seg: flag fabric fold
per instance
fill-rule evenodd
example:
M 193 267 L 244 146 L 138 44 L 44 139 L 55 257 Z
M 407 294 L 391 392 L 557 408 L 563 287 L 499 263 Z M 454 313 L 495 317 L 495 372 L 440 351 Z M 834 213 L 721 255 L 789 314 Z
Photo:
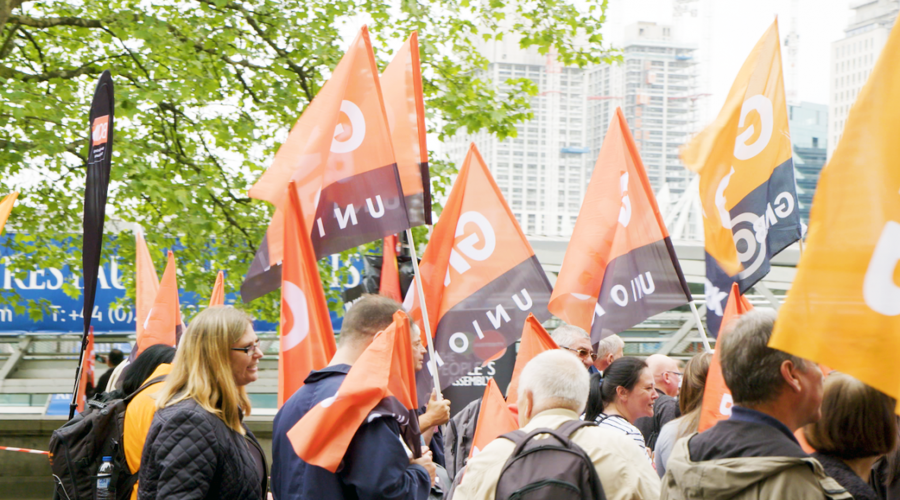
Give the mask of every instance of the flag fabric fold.
M 2 231 L 10 215 L 14 205 L 18 197 L 19 193 L 14 191 L 5 197 L 0 202 L 0 231 Z
M 706 284 L 707 322 L 711 333 L 717 334 L 731 284 L 737 281 L 743 294 L 769 272 L 771 258 L 801 237 L 801 223 L 796 193 L 788 117 L 783 80 L 777 19 L 757 43 L 741 68 L 718 116 L 713 123 L 682 148 L 681 155 L 686 167 L 700 175 L 700 193 L 704 224 L 707 276 Z
M 223 271 L 218 271 L 216 279 L 210 298 L 209 307 L 219 306 L 223 306 L 225 303 L 224 276 Z
M 425 224 L 432 225 L 431 195 L 424 107 L 417 32 L 413 32 L 408 39 L 400 48 L 381 76 L 381 83 L 389 127 L 411 227 Z
M 733 402 L 730 391 L 724 380 L 720 358 L 720 352 L 717 348 L 713 354 L 706 380 L 699 424 L 699 433 L 713 426 L 718 421 L 727 419 L 730 415 Z M 753 309 L 752 305 L 747 300 L 740 292 L 738 285 L 734 283 L 731 288 L 730 295 L 723 318 L 718 342 L 722 341 L 723 335 L 727 335 L 727 326 L 742 315 Z
M 604 139 L 548 308 L 556 316 L 591 333 L 592 343 L 631 327 L 656 314 L 685 304 L 692 299 L 660 212 L 645 169 L 621 108 L 617 109 Z
M 143 333 L 137 344 L 137 355 L 139 356 L 146 348 L 156 344 L 175 346 L 183 328 L 178 292 L 176 263 L 173 252 L 169 250 L 167 264 L 152 307 L 148 314 L 143 326 Z
M 510 410 L 499 389 L 494 379 L 490 378 L 486 387 L 477 419 L 470 452 L 470 458 L 476 455 L 493 440 L 504 434 L 517 430 L 519 427 L 517 418 Z
M 521 373 L 527 363 L 536 356 L 545 351 L 558 349 L 559 347 L 539 321 L 535 318 L 533 314 L 529 314 L 526 320 L 518 350 L 511 380 L 508 386 L 506 402 L 509 404 L 513 404 L 517 403 L 518 380 Z
M 136 337 L 139 343 L 143 335 L 144 325 L 155 300 L 159 289 L 159 279 L 150 253 L 145 240 L 143 232 L 139 229 L 135 234 L 135 295 L 136 317 Z
M 316 405 L 288 431 L 288 437 L 296 453 L 306 462 L 326 469 L 332 472 L 336 471 L 355 433 L 367 418 L 389 417 L 399 419 L 402 428 L 417 428 L 417 422 L 410 407 L 415 401 L 413 379 L 406 380 L 414 373 L 409 322 L 405 313 L 397 312 L 394 316 L 394 322 L 385 330 L 377 334 L 372 342 L 352 367 L 335 395 L 325 399 Z M 411 451 L 420 450 L 417 442 L 412 444 Z
M 443 389 L 467 374 L 519 339 L 527 317 L 531 313 L 541 322 L 550 318 L 547 306 L 552 288 L 541 266 L 476 147 L 472 144 L 457 177 L 439 221 L 435 225 L 420 265 L 425 300 L 433 335 L 440 383 Z M 420 404 L 425 404 L 433 388 L 433 378 L 430 372 L 432 363 L 426 363 L 428 369 L 418 372 Z M 418 297 L 413 297 L 411 313 L 424 333 Z
M 328 365 L 337 350 L 328 308 L 311 240 L 304 228 L 302 209 L 292 182 L 285 211 L 284 252 L 284 262 L 281 305 L 281 333 L 279 363 L 278 403 L 279 407 L 304 384 L 305 379 L 311 371 L 321 369 Z
M 897 139 L 900 129 L 900 30 L 894 26 L 867 82 L 859 93 L 846 122 L 843 133 L 831 159 L 822 171 L 813 200 L 806 247 L 797 267 L 797 274 L 776 322 L 770 346 L 848 374 L 896 399 L 900 399 L 900 364 L 896 361 L 900 346 L 900 157 Z
M 396 248 L 398 239 L 395 234 L 384 237 L 383 245 L 382 263 L 379 288 L 379 294 L 390 298 L 398 302 L 402 302 L 400 279 Z
M 250 197 L 267 201 L 277 208 L 241 288 L 242 300 L 247 302 L 279 288 L 283 254 L 284 208 L 288 182 L 294 180 L 304 216 L 304 226 L 309 233 L 318 259 L 410 228 L 400 176 L 395 158 L 377 68 L 367 30 L 364 26 L 324 86 L 305 110 L 276 154 L 272 164 L 249 191 Z

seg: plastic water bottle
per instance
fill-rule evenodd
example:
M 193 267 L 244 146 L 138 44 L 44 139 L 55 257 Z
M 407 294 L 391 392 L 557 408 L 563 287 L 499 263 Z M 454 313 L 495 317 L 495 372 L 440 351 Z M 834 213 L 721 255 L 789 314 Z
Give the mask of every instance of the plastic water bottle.
M 114 487 L 111 482 L 113 470 L 112 456 L 104 456 L 102 459 L 102 463 L 98 471 L 97 475 L 95 496 L 95 500 L 114 500 L 115 496 L 114 491 Z

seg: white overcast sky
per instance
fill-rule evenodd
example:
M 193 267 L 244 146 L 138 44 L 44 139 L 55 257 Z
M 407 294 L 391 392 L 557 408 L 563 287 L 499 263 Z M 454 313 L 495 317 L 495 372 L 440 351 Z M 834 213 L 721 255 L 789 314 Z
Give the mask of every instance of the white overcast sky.
M 777 15 L 782 41 L 791 29 L 792 0 L 700 0 L 692 3 L 700 9 L 697 18 L 683 17 L 681 23 L 684 29 L 675 31 L 676 36 L 684 41 L 696 43 L 702 49 L 704 44 L 703 23 L 712 24 L 710 39 L 714 48 L 711 54 L 709 85 L 711 116 L 706 117 L 707 121 L 712 119 L 722 105 L 733 80 L 749 52 Z M 796 0 L 797 27 L 800 45 L 798 57 L 798 100 L 824 104 L 828 104 L 830 49 L 831 43 L 842 38 L 853 13 L 849 8 L 850 0 Z M 643 21 L 680 25 L 673 16 L 673 0 L 610 0 L 605 35 L 610 42 L 616 43 L 622 40 L 625 25 Z M 702 10 L 712 5 L 712 16 L 705 17 Z M 707 62 L 703 54 L 699 54 L 701 63 Z M 786 60 L 787 54 L 782 46 L 782 57 Z

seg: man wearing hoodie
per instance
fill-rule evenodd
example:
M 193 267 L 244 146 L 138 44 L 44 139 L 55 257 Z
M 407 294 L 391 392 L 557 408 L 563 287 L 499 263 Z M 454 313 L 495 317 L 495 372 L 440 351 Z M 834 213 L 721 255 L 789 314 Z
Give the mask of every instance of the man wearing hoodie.
M 767 347 L 776 316 L 771 312 L 756 310 L 746 314 L 733 323 L 734 327 L 718 344 L 724 380 L 732 393 L 734 404 L 730 418 L 720 422 L 707 431 L 684 438 L 677 442 L 668 462 L 666 474 L 663 479 L 661 500 L 718 499 L 849 499 L 853 498 L 838 483 L 826 475 L 820 463 L 803 451 L 793 434 L 798 429 L 819 419 L 823 392 L 823 376 L 817 364 Z

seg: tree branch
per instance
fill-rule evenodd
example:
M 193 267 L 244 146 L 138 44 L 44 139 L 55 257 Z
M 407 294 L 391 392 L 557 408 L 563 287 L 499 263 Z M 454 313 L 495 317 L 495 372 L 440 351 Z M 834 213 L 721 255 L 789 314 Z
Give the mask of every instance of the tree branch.
M 9 16 L 8 23 L 38 28 L 46 28 L 58 26 L 70 26 L 88 28 L 103 28 L 102 21 L 98 20 L 85 19 L 74 17 L 40 18 L 35 18 L 24 16 Z

